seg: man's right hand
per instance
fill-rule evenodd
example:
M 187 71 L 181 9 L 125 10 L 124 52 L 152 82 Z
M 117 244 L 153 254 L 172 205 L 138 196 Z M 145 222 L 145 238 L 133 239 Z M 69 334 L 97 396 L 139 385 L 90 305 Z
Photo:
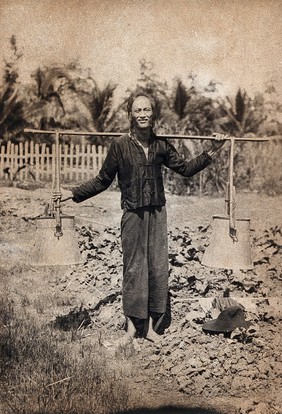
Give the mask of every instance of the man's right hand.
M 73 199 L 73 194 L 71 190 L 66 189 L 62 188 L 61 191 L 61 202 L 67 201 L 68 200 Z

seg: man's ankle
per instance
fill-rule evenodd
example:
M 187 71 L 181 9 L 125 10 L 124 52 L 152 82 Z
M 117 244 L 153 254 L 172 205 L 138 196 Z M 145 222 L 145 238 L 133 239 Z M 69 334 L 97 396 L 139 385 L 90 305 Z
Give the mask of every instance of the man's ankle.
M 127 322 L 127 326 L 126 335 L 127 337 L 134 338 L 134 337 L 136 333 L 136 328 L 134 324 L 134 323 L 130 317 L 126 317 Z

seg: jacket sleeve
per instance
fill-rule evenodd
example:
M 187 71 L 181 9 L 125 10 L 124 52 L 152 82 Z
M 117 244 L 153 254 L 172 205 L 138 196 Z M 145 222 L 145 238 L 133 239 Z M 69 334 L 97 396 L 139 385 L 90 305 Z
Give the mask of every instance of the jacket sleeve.
M 196 174 L 202 170 L 206 167 L 212 162 L 212 158 L 205 151 L 201 154 L 195 158 L 189 161 L 187 161 L 180 156 L 176 150 L 173 145 L 166 141 L 166 155 L 164 165 L 179 174 L 185 177 L 190 177 Z
M 114 179 L 118 170 L 117 144 L 114 140 L 111 144 L 108 153 L 104 162 L 101 169 L 96 177 L 76 187 L 72 188 L 73 196 L 73 201 L 79 203 L 104 191 L 110 186 Z

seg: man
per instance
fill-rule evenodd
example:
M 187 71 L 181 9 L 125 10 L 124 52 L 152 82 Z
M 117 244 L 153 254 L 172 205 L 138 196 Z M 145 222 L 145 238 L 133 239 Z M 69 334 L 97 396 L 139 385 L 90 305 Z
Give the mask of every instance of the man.
M 131 98 L 128 103 L 128 115 L 130 123 L 130 132 L 113 140 L 98 176 L 79 186 L 72 189 L 70 193 L 63 193 L 64 200 L 71 198 L 76 202 L 81 202 L 106 190 L 117 175 L 121 194 L 121 205 L 123 212 L 121 223 L 121 233 L 123 256 L 123 308 L 127 323 L 126 342 L 132 339 L 136 333 L 136 325 L 141 319 L 146 327 L 145 337 L 152 341 L 157 341 L 159 337 L 155 331 L 165 313 L 168 293 L 168 253 L 166 204 L 161 168 L 164 165 L 185 177 L 193 176 L 211 163 L 211 156 L 224 144 L 224 137 L 218 134 L 211 142 L 211 148 L 194 159 L 188 162 L 180 157 L 173 146 L 165 139 L 158 139 L 153 131 L 156 114 L 155 102 L 152 98 L 142 93 Z

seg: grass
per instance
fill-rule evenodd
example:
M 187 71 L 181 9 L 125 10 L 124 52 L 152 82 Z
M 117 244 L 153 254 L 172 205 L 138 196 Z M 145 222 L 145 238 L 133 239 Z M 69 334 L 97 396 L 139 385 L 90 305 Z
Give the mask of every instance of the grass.
M 97 344 L 73 343 L 69 333 L 58 331 L 49 326 L 41 326 L 30 316 L 26 314 L 24 318 L 20 318 L 16 313 L 13 307 L 13 303 L 5 298 L 0 298 L 0 349 L 1 353 L 0 366 L 0 395 L 2 403 L 1 412 L 7 414 L 107 414 L 120 412 L 128 408 L 128 395 L 127 386 L 116 369 L 114 370 Z

